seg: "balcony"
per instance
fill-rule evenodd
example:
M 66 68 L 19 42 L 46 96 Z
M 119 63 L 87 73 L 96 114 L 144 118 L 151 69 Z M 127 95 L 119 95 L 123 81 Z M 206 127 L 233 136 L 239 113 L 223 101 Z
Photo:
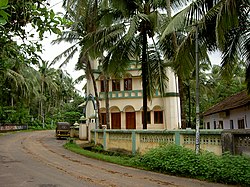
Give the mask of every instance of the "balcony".
M 110 95 L 108 95 L 110 99 L 115 99 L 130 98 L 142 98 L 142 90 L 130 90 L 126 91 L 114 91 L 107 93 Z M 99 92 L 99 98 L 101 99 L 105 99 L 105 92 Z
M 109 98 L 111 99 L 115 99 L 130 98 L 142 98 L 143 96 L 142 90 L 129 90 L 127 91 L 114 91 L 107 93 L 109 94 Z M 179 95 L 178 93 L 172 92 L 167 92 L 163 94 L 163 97 L 178 97 Z M 99 98 L 100 100 L 105 99 L 105 92 L 99 92 Z M 155 97 L 160 97 L 161 95 L 159 91 L 157 90 L 156 89 L 154 96 Z

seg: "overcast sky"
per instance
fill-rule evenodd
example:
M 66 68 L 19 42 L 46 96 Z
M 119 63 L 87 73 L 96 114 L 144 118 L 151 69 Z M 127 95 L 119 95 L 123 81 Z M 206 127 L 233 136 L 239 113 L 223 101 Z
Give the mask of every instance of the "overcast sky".
M 44 49 L 43 53 L 42 54 L 42 58 L 47 61 L 51 62 L 54 58 L 60 54 L 72 45 L 73 44 L 71 44 L 64 42 L 63 42 L 59 44 L 52 45 L 51 42 L 58 37 L 54 34 L 51 34 L 51 35 L 48 33 L 45 35 L 46 37 L 42 42 Z M 80 76 L 85 72 L 81 71 L 75 71 L 75 65 L 77 61 L 78 57 L 78 55 L 77 53 L 67 65 L 62 67 L 63 70 L 70 74 L 73 79 L 74 80 Z M 63 0 L 52 0 L 48 1 L 50 4 L 50 8 L 54 8 L 53 9 L 55 13 L 61 12 L 61 13 L 65 12 L 63 8 L 62 7 L 61 8 Z M 82 96 L 83 94 L 82 89 L 85 83 L 86 82 L 82 82 L 82 83 L 75 85 L 76 89 L 80 91 Z M 54 67 L 57 68 L 60 66 L 63 61 L 63 58 L 62 60 L 56 63 Z

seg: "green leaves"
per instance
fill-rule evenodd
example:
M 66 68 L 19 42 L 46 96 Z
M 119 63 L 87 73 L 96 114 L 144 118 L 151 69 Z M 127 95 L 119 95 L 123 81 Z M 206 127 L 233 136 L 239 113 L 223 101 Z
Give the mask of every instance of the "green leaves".
M 140 162 L 143 166 L 151 169 L 155 171 L 159 171 L 165 173 L 170 173 L 175 175 L 179 175 L 187 177 L 200 178 L 211 181 L 231 184 L 250 185 L 250 158 L 242 156 L 234 156 L 229 154 L 225 154 L 222 156 L 218 156 L 212 153 L 208 152 L 204 152 L 197 156 L 193 150 L 174 145 L 165 145 L 157 148 L 152 149 L 140 158 Z
M 0 26 L 3 25 L 5 25 L 7 22 L 8 18 L 10 15 L 6 12 L 3 10 L 6 9 L 8 4 L 8 0 L 1 0 L 0 3 Z
M 56 34 L 61 35 L 62 33 L 60 29 L 53 27 L 55 28 L 51 28 L 52 32 Z
M 6 7 L 8 3 L 8 0 L 1 0 L 0 3 L 0 9 L 2 7 Z

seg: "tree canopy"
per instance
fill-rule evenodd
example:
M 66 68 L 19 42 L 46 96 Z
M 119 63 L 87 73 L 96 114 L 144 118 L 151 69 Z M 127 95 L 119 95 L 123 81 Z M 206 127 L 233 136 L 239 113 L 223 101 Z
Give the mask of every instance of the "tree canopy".
M 61 34 L 61 30 L 69 23 L 65 18 L 55 14 L 53 10 L 48 8 L 47 0 L 30 0 L 24 1 L 4 0 L 0 2 L 0 91 L 0 123 L 34 123 L 36 119 L 39 125 L 43 120 L 43 124 L 53 117 L 55 121 L 63 118 L 61 114 L 59 118 L 57 113 L 64 111 L 64 104 L 72 102 L 73 98 L 79 97 L 77 92 L 76 92 L 72 78 L 67 74 L 50 66 L 51 64 L 42 59 L 41 55 L 43 48 L 41 42 L 46 32 L 57 34 Z M 73 122 L 82 114 L 77 107 L 72 111 L 76 112 L 78 109 L 78 116 Z
M 141 64 L 143 88 L 143 110 L 147 110 L 147 99 L 153 95 L 155 89 L 159 89 L 163 94 L 165 86 L 163 80 L 167 80 L 164 68 L 171 67 L 179 77 L 180 95 L 183 100 L 182 104 L 184 117 L 191 122 L 194 104 L 194 75 L 196 70 L 194 65 L 195 49 L 194 41 L 195 37 L 195 27 L 198 28 L 199 59 L 201 66 L 201 105 L 202 111 L 229 95 L 245 88 L 245 77 L 250 89 L 249 32 L 249 0 L 217 0 L 213 1 L 203 0 L 190 1 L 186 0 L 148 0 L 144 1 L 138 0 L 129 1 L 121 0 L 103 0 L 87 1 L 67 0 L 63 1 L 66 14 L 62 18 L 49 8 L 48 1 L 44 0 L 28 0 L 24 1 L 6 0 L 1 0 L 0 7 L 0 114 L 2 122 L 8 122 L 13 121 L 23 123 L 20 116 L 32 116 L 43 121 L 48 117 L 61 116 L 61 113 L 73 98 L 78 98 L 72 78 L 64 72 L 53 68 L 54 61 L 50 62 L 44 61 L 40 55 L 43 49 L 41 43 L 45 33 L 53 33 L 59 36 L 55 43 L 63 41 L 76 42 L 62 54 L 58 56 L 55 61 L 66 55 L 65 63 L 69 62 L 77 50 L 80 54 L 75 68 L 82 69 L 86 72 L 79 79 L 91 77 L 96 88 L 92 68 L 94 60 L 98 60 L 103 66 L 103 70 L 107 76 L 121 76 L 133 60 Z M 222 61 L 220 66 L 211 66 L 207 51 L 221 50 L 222 54 Z M 174 16 L 170 15 L 173 9 L 178 11 Z M 97 90 L 95 89 L 96 98 L 98 98 Z M 212 96 L 216 91 L 216 97 Z M 145 122 L 142 128 L 146 128 Z

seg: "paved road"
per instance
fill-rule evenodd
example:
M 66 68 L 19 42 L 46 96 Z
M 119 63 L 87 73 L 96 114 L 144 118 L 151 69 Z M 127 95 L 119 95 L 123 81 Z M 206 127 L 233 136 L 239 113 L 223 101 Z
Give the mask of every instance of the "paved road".
M 18 133 L 4 136 L 0 136 L 0 187 L 75 187 L 93 187 L 97 186 L 122 187 L 128 187 L 132 186 L 141 187 L 152 187 L 156 186 L 173 187 L 222 187 L 227 185 L 209 183 L 196 180 L 177 177 L 160 174 L 117 165 L 88 158 L 76 154 L 64 149 L 62 146 L 65 142 L 65 140 L 57 140 L 54 136 L 54 131 L 42 131 L 38 132 L 30 132 Z

